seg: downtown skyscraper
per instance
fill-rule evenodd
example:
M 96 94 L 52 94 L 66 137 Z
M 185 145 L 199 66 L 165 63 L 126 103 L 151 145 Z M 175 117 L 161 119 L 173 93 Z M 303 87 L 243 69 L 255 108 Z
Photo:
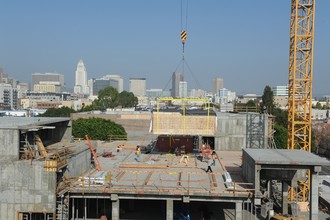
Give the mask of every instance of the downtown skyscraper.
M 171 96 L 174 98 L 179 98 L 180 94 L 179 93 L 179 88 L 180 82 L 184 80 L 183 76 L 184 75 L 178 72 L 174 72 L 172 76 L 172 81 Z
M 79 94 L 88 95 L 89 93 L 89 88 L 87 83 L 88 83 L 87 77 L 87 73 L 86 68 L 82 59 L 80 60 L 79 60 L 75 74 L 75 80 L 74 93 Z

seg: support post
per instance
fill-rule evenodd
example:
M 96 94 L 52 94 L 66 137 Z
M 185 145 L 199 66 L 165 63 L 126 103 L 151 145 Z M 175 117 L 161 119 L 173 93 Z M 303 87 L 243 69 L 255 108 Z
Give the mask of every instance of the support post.
M 318 204 L 319 200 L 318 191 L 318 173 L 315 173 L 311 171 L 310 178 L 311 183 L 310 190 L 310 219 L 313 220 L 318 220 Z
M 120 202 L 117 194 L 111 194 L 112 210 L 112 218 L 110 219 L 114 220 L 118 220 L 120 219 L 119 216 L 119 202 Z
M 282 214 L 284 215 L 288 214 L 288 183 L 284 181 L 282 181 Z
M 75 218 L 75 200 L 73 197 L 72 202 L 72 218 L 70 219 L 74 220 Z
M 166 219 L 169 220 L 173 220 L 173 200 L 169 199 L 167 199 L 166 202 Z
M 242 202 L 236 202 L 235 205 L 235 219 L 238 220 L 242 220 Z

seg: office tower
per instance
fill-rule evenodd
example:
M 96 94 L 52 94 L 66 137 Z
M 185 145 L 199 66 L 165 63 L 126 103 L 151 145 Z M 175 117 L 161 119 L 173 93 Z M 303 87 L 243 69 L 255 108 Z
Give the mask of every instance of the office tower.
M 9 84 L 0 83 L 0 109 L 6 109 L 10 110 L 17 109 L 17 92 L 16 88 L 14 88 Z
M 117 87 L 113 87 L 116 88 L 119 93 L 121 93 L 123 90 L 123 80 L 121 76 L 117 75 L 106 75 L 101 78 L 102 79 L 116 81 L 117 81 L 116 86 Z
M 133 93 L 134 95 L 138 97 L 141 96 L 145 96 L 146 94 L 146 78 L 130 78 L 129 81 L 129 91 Z
M 87 95 L 89 94 L 89 88 L 87 84 L 87 73 L 83 60 L 79 60 L 75 74 L 75 80 L 74 93 L 78 94 L 82 94 Z
M 18 83 L 17 86 L 18 98 L 25 98 L 27 93 L 29 89 L 29 84 L 27 83 Z
M 118 92 L 118 82 L 117 80 L 107 79 L 93 79 L 92 89 L 93 95 L 98 96 L 99 91 L 104 89 L 108 87 L 112 87 L 116 89 Z
M 186 98 L 188 93 L 187 90 L 187 82 L 185 81 L 180 81 L 179 84 L 179 97 L 182 98 Z
M 276 96 L 283 96 L 288 97 L 288 86 L 274 86 L 272 87 L 273 95 Z
M 14 79 L 10 77 L 5 73 L 3 68 L 0 68 L 0 83 L 9 84 L 14 88 L 16 88 L 17 84 L 17 81 Z
M 220 89 L 218 94 L 217 94 L 220 98 L 220 104 L 229 103 L 231 103 L 235 101 L 236 99 L 236 92 L 228 90 L 229 89 L 223 88 L 221 89 Z
M 33 73 L 32 76 L 32 82 L 31 89 L 34 90 L 35 85 L 51 85 L 49 84 L 59 85 L 61 89 L 60 88 L 60 92 L 63 92 L 65 89 L 64 79 L 64 75 L 59 73 Z
M 223 79 L 218 77 L 217 77 L 213 80 L 213 95 L 217 95 L 219 94 L 219 90 L 222 89 L 223 89 Z
M 191 89 L 189 93 L 189 97 L 192 98 L 204 98 L 206 94 L 206 91 L 199 89 Z
M 174 99 L 175 98 L 179 97 L 179 85 L 180 81 L 183 81 L 184 79 L 182 74 L 178 72 L 174 72 L 172 75 L 172 84 L 171 95 Z
M 0 68 L 0 83 L 3 83 L 4 71 L 4 69 L 2 68 Z

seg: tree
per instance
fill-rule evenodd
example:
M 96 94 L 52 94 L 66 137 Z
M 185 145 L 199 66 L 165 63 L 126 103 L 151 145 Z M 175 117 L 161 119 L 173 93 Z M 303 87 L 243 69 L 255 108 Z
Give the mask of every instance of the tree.
M 285 128 L 289 127 L 288 126 L 288 112 L 287 110 L 283 110 L 279 108 L 274 108 L 272 113 L 275 117 L 275 123 L 276 123 L 284 127 Z
M 72 113 L 73 113 L 77 112 L 73 109 L 68 107 L 62 107 L 60 108 L 51 108 L 47 109 L 47 111 L 43 114 L 38 115 L 41 117 L 70 117 L 71 112 Z
M 118 104 L 122 106 L 124 108 L 131 107 L 135 107 L 138 103 L 138 98 L 131 92 L 124 91 L 122 92 L 118 95 Z
M 102 110 L 104 110 L 108 108 L 113 108 L 118 106 L 118 93 L 116 89 L 112 87 L 108 87 L 104 89 L 99 91 L 98 97 L 99 98 L 92 103 L 96 105 Z
M 274 141 L 277 149 L 286 149 L 287 147 L 287 137 L 288 131 L 287 133 L 287 128 L 283 127 L 284 126 L 277 124 L 279 123 L 275 123 L 274 127 L 275 131 L 274 136 Z
M 315 108 L 318 109 L 322 109 L 322 106 L 320 102 L 317 102 Z
M 80 112 L 86 112 L 96 110 L 100 110 L 100 107 L 94 103 L 92 105 L 84 106 L 81 108 Z
M 86 134 L 87 135 L 88 135 L 90 139 L 95 140 L 109 140 L 109 137 L 112 136 L 117 137 L 121 139 L 127 139 L 127 134 L 124 128 L 120 125 L 110 120 L 103 119 L 99 118 L 93 118 L 85 119 L 81 118 L 72 122 L 72 133 L 74 137 L 84 138 Z
M 266 110 L 265 114 L 266 113 L 269 113 L 269 115 L 272 111 L 274 107 L 273 91 L 272 91 L 270 86 L 267 85 L 264 89 L 264 91 L 262 97 L 262 101 L 261 106 L 262 110 Z
M 246 104 L 246 106 L 251 107 L 256 107 L 256 102 L 253 100 L 249 100 Z

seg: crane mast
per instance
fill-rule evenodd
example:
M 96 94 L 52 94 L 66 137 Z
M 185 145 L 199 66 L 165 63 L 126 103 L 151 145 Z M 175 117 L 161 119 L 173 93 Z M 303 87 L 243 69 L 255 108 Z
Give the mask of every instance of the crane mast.
M 288 149 L 299 149 L 311 152 L 311 141 L 312 123 L 311 119 L 312 115 L 312 93 L 314 46 L 314 31 L 315 9 L 315 4 L 316 0 L 291 0 L 290 36 L 289 74 L 288 93 Z M 307 180 L 303 181 L 300 184 L 304 187 L 299 187 L 298 194 L 301 201 L 308 201 L 309 185 L 309 172 L 307 172 Z

